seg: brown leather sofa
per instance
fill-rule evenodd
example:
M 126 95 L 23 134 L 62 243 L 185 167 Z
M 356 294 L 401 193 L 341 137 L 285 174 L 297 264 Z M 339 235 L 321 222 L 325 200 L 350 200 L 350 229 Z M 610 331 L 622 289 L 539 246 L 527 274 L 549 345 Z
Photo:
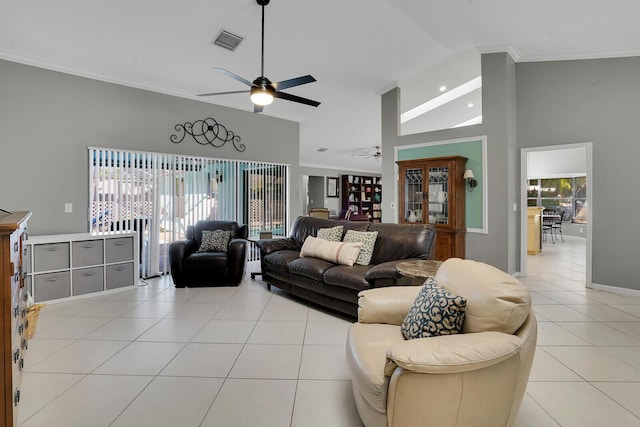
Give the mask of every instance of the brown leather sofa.
M 346 359 L 351 372 L 354 398 L 359 415 L 366 427 L 454 426 L 458 427 L 509 426 L 514 423 L 526 388 L 534 356 L 537 337 L 537 325 L 528 289 L 511 276 L 489 265 L 474 261 L 450 258 L 441 265 L 435 276 L 439 285 L 467 299 L 466 312 L 461 334 L 405 340 L 400 327 L 421 288 L 417 286 L 367 290 L 360 293 L 358 321 L 350 327 L 346 345 Z
M 300 216 L 293 222 L 289 238 L 260 240 L 257 244 L 261 252 L 261 267 L 263 280 L 294 295 L 353 317 L 357 316 L 358 293 L 365 289 L 402 284 L 409 284 L 411 280 L 398 275 L 396 268 L 397 263 L 412 259 L 433 259 L 435 252 L 435 227 L 431 225 L 408 225 L 344 221 Z M 343 224 L 343 236 L 347 230 L 366 231 L 379 231 L 370 265 L 338 265 L 322 259 L 310 257 L 300 257 L 300 251 L 307 236 L 317 236 L 319 228 L 327 228 Z
M 245 266 L 248 230 L 246 225 L 239 226 L 237 222 L 231 221 L 205 220 L 196 222 L 195 226 L 188 226 L 186 231 L 185 240 L 172 242 L 169 248 L 169 253 L 171 273 L 174 284 L 177 288 L 201 286 L 219 286 L 238 285 L 243 277 Z M 222 230 L 231 232 L 227 252 L 196 252 L 201 244 L 202 230 Z

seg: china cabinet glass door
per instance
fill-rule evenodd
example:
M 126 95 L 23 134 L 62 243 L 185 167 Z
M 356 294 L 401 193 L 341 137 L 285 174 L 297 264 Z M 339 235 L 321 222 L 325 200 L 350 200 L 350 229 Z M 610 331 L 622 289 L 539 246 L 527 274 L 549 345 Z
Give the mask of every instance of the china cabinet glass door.
M 404 180 L 404 192 L 405 196 L 403 202 L 403 217 L 406 222 L 413 223 L 423 223 L 423 203 L 424 199 L 423 168 L 408 168 L 404 170 L 403 178 Z
M 448 192 L 449 186 L 449 168 L 446 166 L 427 167 L 428 173 L 428 223 L 435 224 L 449 224 L 449 196 Z

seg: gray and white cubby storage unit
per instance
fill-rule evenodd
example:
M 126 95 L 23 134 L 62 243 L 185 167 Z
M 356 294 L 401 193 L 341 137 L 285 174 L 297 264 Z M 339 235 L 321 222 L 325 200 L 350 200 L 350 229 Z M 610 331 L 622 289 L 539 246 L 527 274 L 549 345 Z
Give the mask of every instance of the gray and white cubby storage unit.
M 27 249 L 26 261 L 27 269 L 27 289 L 36 302 L 64 299 L 137 286 L 139 274 L 138 269 L 139 262 L 138 237 L 136 232 L 117 232 L 32 236 L 26 241 Z

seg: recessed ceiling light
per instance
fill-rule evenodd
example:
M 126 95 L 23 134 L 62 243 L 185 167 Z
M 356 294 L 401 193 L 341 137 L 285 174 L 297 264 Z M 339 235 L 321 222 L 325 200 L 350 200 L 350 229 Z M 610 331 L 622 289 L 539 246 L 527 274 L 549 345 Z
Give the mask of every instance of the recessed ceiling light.
M 473 103 L 469 103 L 468 106 L 470 108 L 471 108 L 475 105 Z
M 442 86 L 439 88 L 440 92 L 445 92 L 447 89 L 447 87 L 443 85 L 444 86 Z

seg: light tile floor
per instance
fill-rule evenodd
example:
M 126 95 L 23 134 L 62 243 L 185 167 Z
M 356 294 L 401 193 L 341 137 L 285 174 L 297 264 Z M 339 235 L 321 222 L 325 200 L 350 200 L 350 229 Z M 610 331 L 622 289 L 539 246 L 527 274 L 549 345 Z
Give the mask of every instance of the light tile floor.
M 349 320 L 293 299 L 277 289 L 269 292 L 261 280 L 250 280 L 248 273 L 239 287 L 174 289 L 169 276 L 150 280 L 147 286 L 112 294 L 48 305 L 41 311 L 35 338 L 30 341 L 22 383 L 22 399 L 19 415 L 20 426 L 229 426 L 357 427 L 362 425 L 355 409 L 344 354 L 344 346 Z M 566 243 L 545 243 L 543 254 L 529 257 L 529 276 L 521 280 L 530 288 L 539 323 L 538 348 L 525 397 L 515 426 L 640 426 L 640 296 L 628 296 L 585 289 L 585 248 L 583 239 L 565 237 Z

